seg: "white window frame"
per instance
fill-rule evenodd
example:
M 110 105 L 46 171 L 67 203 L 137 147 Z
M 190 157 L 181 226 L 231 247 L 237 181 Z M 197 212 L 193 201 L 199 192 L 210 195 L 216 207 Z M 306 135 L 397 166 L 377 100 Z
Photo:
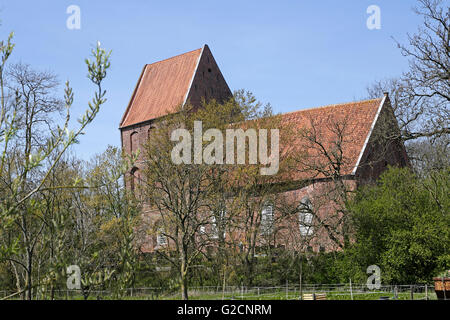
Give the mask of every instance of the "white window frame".
M 167 245 L 167 235 L 166 237 L 163 233 L 162 235 L 162 231 L 160 231 L 157 235 L 156 242 L 157 240 L 157 245 L 159 246 L 163 246 Z
M 220 238 L 219 237 L 219 231 L 218 224 L 216 220 L 216 216 L 212 214 L 211 219 L 211 238 L 216 239 Z M 223 227 L 223 238 L 225 238 L 226 234 L 226 228 L 224 223 L 224 219 L 225 221 L 227 213 L 225 208 L 224 210 L 220 210 L 219 215 L 220 213 L 220 222 L 219 222 Z
M 265 204 L 262 209 L 261 212 L 261 224 L 260 222 L 261 233 L 265 235 L 271 234 L 273 232 L 274 216 L 274 206 L 271 204 Z
M 299 206 L 299 211 L 298 215 L 299 223 L 299 230 L 301 235 L 304 236 L 311 236 L 314 234 L 313 219 L 314 217 L 312 211 L 312 205 L 310 200 L 308 197 L 304 197 L 301 201 L 301 203 Z M 303 207 L 307 206 L 307 208 L 306 209 Z

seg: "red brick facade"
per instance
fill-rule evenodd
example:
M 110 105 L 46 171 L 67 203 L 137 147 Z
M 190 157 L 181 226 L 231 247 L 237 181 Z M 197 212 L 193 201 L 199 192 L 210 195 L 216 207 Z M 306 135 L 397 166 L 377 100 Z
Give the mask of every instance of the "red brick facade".
M 123 118 L 120 126 L 122 150 L 128 153 L 135 152 L 142 147 L 151 136 L 151 129 L 158 125 L 156 120 L 160 117 L 152 118 L 152 116 L 171 112 L 179 105 L 188 103 L 195 107 L 200 107 L 202 99 L 208 100 L 213 99 L 222 102 L 232 97 L 232 93 L 227 84 L 208 46 L 206 44 L 203 48 L 160 62 L 166 64 L 173 64 L 173 66 L 166 66 L 163 70 L 171 70 L 176 69 L 177 81 L 172 81 L 157 73 L 152 78 L 150 75 L 144 76 L 145 71 L 151 74 L 151 67 L 157 68 L 158 63 L 146 66 L 139 80 Z M 153 95 L 159 95 L 154 88 L 173 90 L 172 85 L 181 88 L 187 88 L 182 95 L 178 89 L 175 94 L 179 97 L 173 101 L 173 105 L 165 106 L 166 110 L 160 110 L 156 113 L 154 112 L 142 113 L 142 109 L 146 108 L 146 101 L 154 101 L 160 98 Z M 134 177 L 134 180 L 138 181 L 140 176 L 139 160 L 135 167 L 131 173 Z M 195 58 L 195 64 L 187 62 Z M 135 102 L 137 96 L 141 99 Z M 198 52 L 198 54 L 192 57 L 190 56 Z M 144 77 L 146 82 L 142 84 Z M 130 186 L 133 187 L 133 181 Z M 161 73 L 160 69 L 157 72 Z M 189 56 L 183 59 L 187 55 Z
M 318 120 L 321 128 L 326 128 L 326 120 L 344 118 L 351 120 L 349 125 L 352 129 L 348 146 L 344 152 L 344 156 L 348 157 L 348 166 L 343 168 L 342 175 L 345 186 L 350 190 L 354 190 L 360 185 L 374 182 L 388 166 L 408 166 L 409 162 L 402 141 L 386 139 L 399 129 L 398 127 L 387 95 L 383 98 L 289 113 L 283 116 L 286 121 L 295 123 L 301 127 L 306 124 L 307 117 Z M 202 98 L 223 101 L 231 96 L 231 92 L 207 45 L 198 52 L 197 62 L 194 69 L 191 60 L 196 51 L 190 52 L 188 61 L 184 63 L 188 69 L 192 67 L 192 76 L 188 77 L 183 73 L 182 82 L 189 78 L 189 84 L 183 83 L 175 84 L 179 87 L 188 88 L 182 102 L 178 92 L 180 104 L 189 103 L 197 107 L 201 105 Z M 152 128 L 157 125 L 157 118 L 140 118 L 136 116 L 145 106 L 145 101 L 153 101 L 151 97 L 152 83 L 157 87 L 161 85 L 161 76 L 156 76 L 152 79 L 145 79 L 147 88 L 141 85 L 143 74 L 141 77 L 122 121 L 121 128 L 122 149 L 128 153 L 134 152 L 146 143 L 152 133 Z M 281 192 L 280 197 L 286 203 L 297 203 L 306 197 L 317 210 L 317 214 L 324 222 L 328 219 L 339 219 L 338 214 L 335 218 L 336 203 L 327 199 L 323 195 L 329 194 L 334 182 L 324 176 L 313 179 L 305 176 L 298 176 L 295 180 L 305 179 L 310 181 L 308 185 Z M 308 237 L 301 234 L 298 216 L 293 216 L 275 227 L 273 244 L 303 250 L 308 247 L 315 251 L 338 249 L 335 239 L 330 239 L 330 230 L 326 230 L 322 227 L 315 227 L 313 240 L 305 241 Z M 156 236 L 147 236 L 144 229 L 143 236 L 142 251 L 152 251 L 156 246 Z M 134 177 L 128 187 L 134 188 L 140 177 L 139 161 L 130 173 Z M 144 206 L 144 222 L 154 221 L 158 214 Z M 158 113 L 144 112 L 147 116 L 152 114 L 169 113 L 172 109 L 158 110 Z M 236 239 L 241 239 L 238 231 L 231 236 Z M 133 101 L 136 94 L 141 97 L 141 102 Z M 336 232 L 336 237 L 341 241 L 340 236 Z M 174 63 L 184 56 L 180 55 Z

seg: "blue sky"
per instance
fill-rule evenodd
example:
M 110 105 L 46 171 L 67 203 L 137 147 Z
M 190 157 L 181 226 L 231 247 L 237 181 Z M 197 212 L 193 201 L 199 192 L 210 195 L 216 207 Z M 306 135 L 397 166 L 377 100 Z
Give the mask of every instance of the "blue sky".
M 11 61 L 29 63 L 37 69 L 50 70 L 57 74 L 62 83 L 69 79 L 75 91 L 75 103 L 72 113 L 75 119 L 85 110 L 94 88 L 86 77 L 85 59 L 98 39 L 104 47 L 112 50 L 112 66 L 104 85 L 107 92 L 108 101 L 73 151 L 80 157 L 86 159 L 104 150 L 108 144 L 120 146 L 119 122 L 129 100 L 143 65 L 199 48 L 205 43 L 209 45 L 231 90 L 243 88 L 251 91 L 263 102 L 270 102 L 276 112 L 286 112 L 311 107 L 360 99 L 366 95 L 366 87 L 375 80 L 398 75 L 407 69 L 407 61 L 400 53 L 392 37 L 402 42 L 406 42 L 406 34 L 415 32 L 421 20 L 411 10 L 417 1 L 407 0 L 287 1 L 239 0 L 217 1 L 209 0 L 173 1 L 149 1 L 139 0 L 117 1 L 44 0 L 34 1 L 9 0 L 0 2 L 0 35 L 3 40 L 10 31 L 14 31 L 16 46 Z M 67 7 L 74 4 L 81 8 L 81 30 L 70 30 L 66 27 Z M 366 27 L 367 9 L 372 4 L 381 8 L 381 30 L 370 30 Z

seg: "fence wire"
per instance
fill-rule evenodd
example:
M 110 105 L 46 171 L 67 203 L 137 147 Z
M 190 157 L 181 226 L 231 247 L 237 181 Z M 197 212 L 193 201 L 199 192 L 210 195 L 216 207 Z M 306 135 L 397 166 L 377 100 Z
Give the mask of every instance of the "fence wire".
M 189 287 L 189 297 L 208 300 L 245 300 L 300 300 L 304 294 L 326 294 L 327 299 L 351 299 L 355 300 L 364 299 L 400 299 L 427 300 L 436 299 L 436 295 L 432 284 L 424 284 L 382 285 L 377 289 L 369 289 L 366 284 L 303 284 L 301 285 L 288 283 L 284 286 L 193 286 Z M 177 290 L 168 290 L 164 288 L 154 287 L 139 287 L 137 288 L 128 288 L 122 292 L 121 299 L 146 299 L 150 300 L 159 299 L 179 299 L 179 294 Z M 53 299 L 84 299 L 82 290 L 70 290 L 53 290 Z M 90 290 L 88 296 L 91 299 L 110 299 L 115 296 L 113 290 Z M 43 293 L 38 291 L 36 294 L 37 299 L 49 299 L 49 292 Z M 5 298 L 14 293 L 12 291 L 0 290 L 0 298 Z M 21 298 L 16 296 L 16 299 Z

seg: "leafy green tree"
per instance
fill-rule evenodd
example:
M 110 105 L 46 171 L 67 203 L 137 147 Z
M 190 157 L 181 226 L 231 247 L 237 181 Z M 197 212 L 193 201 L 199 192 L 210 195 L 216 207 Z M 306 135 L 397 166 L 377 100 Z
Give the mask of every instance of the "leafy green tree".
M 373 264 L 378 265 L 382 271 L 382 281 L 388 283 L 413 283 L 430 281 L 431 277 L 440 271 L 450 268 L 450 200 L 448 196 L 450 190 L 449 169 L 433 173 L 429 178 L 421 179 L 408 169 L 391 168 L 381 176 L 379 185 L 365 188 L 360 191 L 351 206 L 352 217 L 356 235 L 355 243 L 348 254 L 353 257 L 353 263 L 357 263 L 363 270 Z

